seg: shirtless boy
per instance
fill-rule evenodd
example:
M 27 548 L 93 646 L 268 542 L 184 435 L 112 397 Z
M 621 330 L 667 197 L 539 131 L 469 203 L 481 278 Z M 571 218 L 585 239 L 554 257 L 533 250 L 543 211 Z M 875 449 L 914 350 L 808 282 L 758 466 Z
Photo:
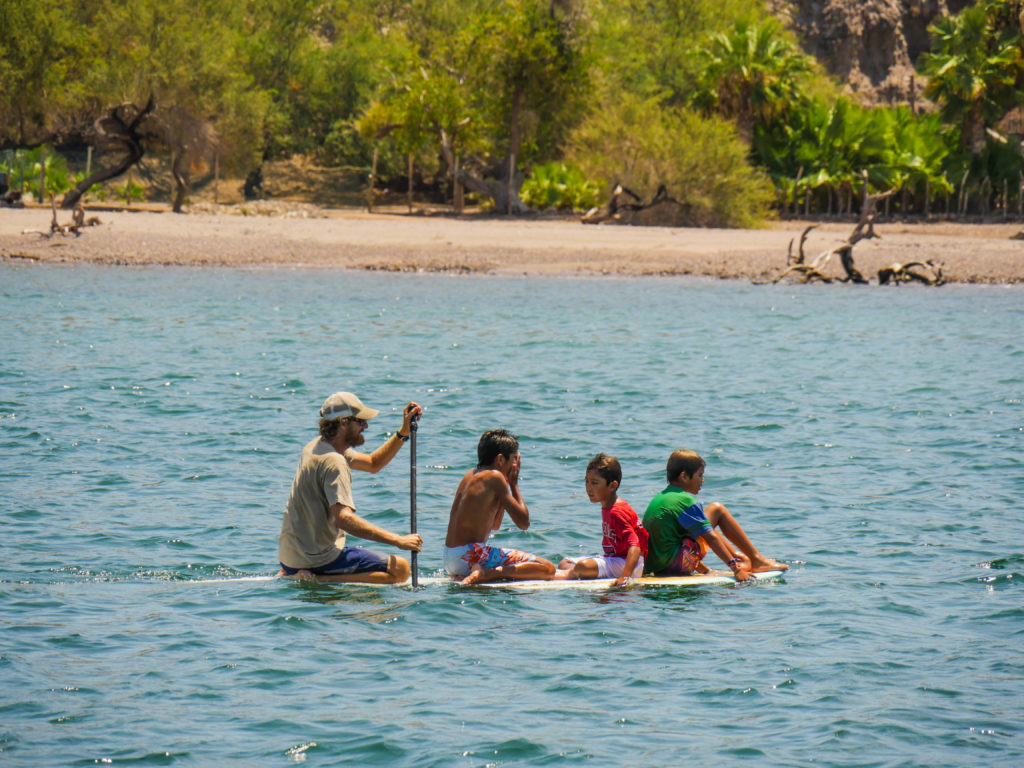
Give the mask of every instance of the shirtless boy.
M 701 561 L 710 547 L 732 571 L 737 581 L 748 580 L 751 573 L 789 569 L 787 565 L 766 557 L 759 552 L 740 525 L 722 503 L 714 502 L 705 507 L 695 500 L 704 482 L 705 461 L 696 453 L 688 450 L 676 450 L 667 461 L 666 474 L 669 485 L 650 502 L 643 518 L 643 525 L 649 533 L 649 549 L 644 572 L 662 575 L 687 575 L 695 571 L 706 573 L 707 569 Z
M 457 490 L 451 509 L 444 550 L 444 565 L 449 574 L 467 584 L 502 580 L 549 579 L 556 573 L 554 563 L 529 553 L 513 549 L 491 547 L 485 544 L 491 532 L 499 529 L 506 511 L 519 529 L 527 530 L 530 524 L 529 512 L 518 487 L 521 459 L 518 449 L 518 439 L 503 429 L 485 432 L 478 443 L 478 466 L 463 477 Z

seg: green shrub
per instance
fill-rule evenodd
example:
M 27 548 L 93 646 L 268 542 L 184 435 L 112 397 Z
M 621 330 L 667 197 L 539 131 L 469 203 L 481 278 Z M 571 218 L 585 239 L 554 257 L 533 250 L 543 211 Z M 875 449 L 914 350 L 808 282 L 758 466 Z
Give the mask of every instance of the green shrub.
M 538 166 L 534 166 L 530 178 L 525 181 L 520 192 L 521 200 L 532 208 L 539 209 L 555 208 L 576 211 L 585 211 L 599 204 L 601 191 L 600 185 L 586 178 L 576 166 L 563 163 L 552 162 Z
M 643 100 L 631 94 L 604 102 L 612 106 L 593 115 L 576 130 L 570 140 L 569 158 L 590 178 L 598 179 L 610 189 L 618 182 L 649 201 L 663 184 L 668 194 L 690 211 L 694 222 L 710 226 L 748 227 L 757 225 L 768 215 L 773 189 L 766 175 L 752 167 L 747 159 L 747 147 L 738 139 L 732 126 L 719 118 L 706 118 L 682 108 L 661 106 L 655 99 Z
M 24 191 L 32 194 L 36 200 L 45 201 L 49 195 L 59 195 L 72 187 L 65 158 L 49 147 L 45 147 L 45 194 L 40 195 L 41 156 L 42 148 L 18 151 L 12 161 L 9 184 L 13 187 L 17 186 L 14 179 L 20 179 L 21 169 L 24 168 Z
M 140 201 L 144 199 L 145 189 L 142 185 L 128 178 L 121 186 L 112 185 L 112 190 L 115 196 L 121 200 L 126 204 L 130 204 L 134 201 Z

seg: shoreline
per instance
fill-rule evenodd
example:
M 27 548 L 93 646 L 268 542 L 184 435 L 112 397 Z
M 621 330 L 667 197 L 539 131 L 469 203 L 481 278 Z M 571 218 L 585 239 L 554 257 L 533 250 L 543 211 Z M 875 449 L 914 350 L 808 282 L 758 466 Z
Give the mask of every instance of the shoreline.
M 56 234 L 48 238 L 24 230 L 48 231 L 53 214 L 48 207 L 0 208 L 0 259 L 5 262 L 76 263 L 142 266 L 330 268 L 383 271 L 546 276 L 691 276 L 758 281 L 772 280 L 785 269 L 790 241 L 798 242 L 805 227 L 814 225 L 805 245 L 806 260 L 846 239 L 854 228 L 853 222 L 776 221 L 756 230 L 700 229 L 581 224 L 577 218 L 505 219 L 472 214 L 461 217 L 350 209 L 319 209 L 305 204 L 276 201 L 251 206 L 257 215 L 234 215 L 211 206 L 196 206 L 194 213 L 180 214 L 157 210 L 86 210 L 86 217 L 98 216 L 100 225 L 84 228 L 79 236 Z M 874 224 L 879 238 L 859 242 L 852 251 L 857 269 L 875 284 L 879 268 L 930 258 L 941 264 L 947 283 L 1024 284 L 1024 239 L 1014 239 L 1024 228 L 1021 223 L 893 222 Z M 838 278 L 844 272 L 834 257 L 823 271 Z M 71 222 L 70 211 L 57 211 L 60 224 Z

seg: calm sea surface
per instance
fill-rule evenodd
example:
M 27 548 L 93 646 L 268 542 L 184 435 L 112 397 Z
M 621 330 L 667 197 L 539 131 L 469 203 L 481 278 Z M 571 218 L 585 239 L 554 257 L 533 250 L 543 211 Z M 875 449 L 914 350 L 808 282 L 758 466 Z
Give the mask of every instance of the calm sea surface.
M 542 766 L 546 765 L 1021 766 L 1024 754 L 1024 292 L 1021 287 L 787 287 L 676 279 L 530 279 L 348 273 L 335 271 L 145 269 L 0 265 L 0 765 L 91 765 L 260 766 Z M 703 499 L 725 501 L 763 551 L 792 566 L 783 581 L 735 588 L 527 594 L 439 585 L 392 588 L 307 586 L 276 580 L 276 535 L 300 448 L 313 436 L 320 402 L 339 388 L 355 391 L 383 413 L 366 434 L 371 449 L 400 425 L 400 407 L 413 398 L 426 408 L 417 444 L 422 576 L 438 575 L 449 500 L 483 430 L 501 425 L 522 436 L 523 490 L 535 522 L 526 534 L 506 526 L 494 539 L 554 558 L 599 550 L 599 513 L 582 492 L 585 463 L 598 450 L 617 454 L 625 471 L 622 493 L 639 511 L 663 485 L 664 460 L 677 446 L 695 448 L 708 459 Z M 409 454 L 406 448 L 383 473 L 355 475 L 359 512 L 396 531 L 409 523 Z

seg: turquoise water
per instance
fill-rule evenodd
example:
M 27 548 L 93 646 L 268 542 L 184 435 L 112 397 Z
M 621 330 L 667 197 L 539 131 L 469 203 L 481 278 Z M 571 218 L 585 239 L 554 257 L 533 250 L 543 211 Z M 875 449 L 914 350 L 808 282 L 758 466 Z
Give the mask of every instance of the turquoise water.
M 1024 338 L 1024 288 L 947 286 L 940 289 L 753 286 L 739 282 L 662 279 L 524 279 L 304 271 L 250 271 L 1 265 L 3 354 L 0 358 L 0 554 L 0 762 L 4 765 L 315 765 L 478 766 L 739 764 L 810 766 L 1020 766 L 1024 760 Z M 664 461 L 673 447 L 693 447 L 709 459 L 703 499 L 725 501 L 763 551 L 792 565 L 783 581 L 735 588 L 527 594 L 438 586 L 391 588 L 307 586 L 274 580 L 277 530 L 299 451 L 312 434 L 321 400 L 336 389 L 352 389 L 383 413 L 367 433 L 371 449 L 398 426 L 402 404 L 412 398 L 426 407 L 417 445 L 422 575 L 437 575 L 449 499 L 484 429 L 502 425 L 522 436 L 523 489 L 535 522 L 527 534 L 505 527 L 495 539 L 555 558 L 599 548 L 599 514 L 582 491 L 585 462 L 598 450 L 616 453 L 625 467 L 622 494 L 640 509 L 662 485 Z M 360 513 L 397 530 L 408 521 L 408 452 L 381 473 L 355 476 Z

